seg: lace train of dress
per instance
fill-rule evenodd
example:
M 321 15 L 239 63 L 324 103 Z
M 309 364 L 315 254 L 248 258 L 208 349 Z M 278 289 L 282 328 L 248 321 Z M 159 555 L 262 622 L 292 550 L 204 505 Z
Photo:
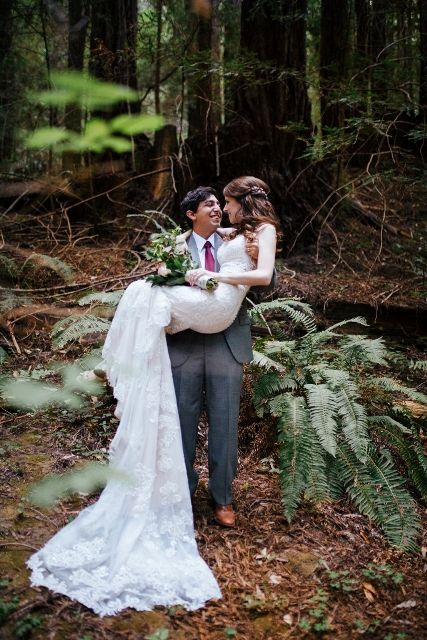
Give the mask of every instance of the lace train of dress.
M 159 288 L 139 280 L 128 287 L 118 307 L 105 343 L 103 355 L 122 419 L 110 446 L 110 466 L 114 472 L 97 501 L 86 509 L 48 541 L 45 546 L 28 560 L 33 585 L 47 587 L 82 603 L 102 616 L 114 614 L 128 607 L 147 611 L 158 605 L 181 605 L 190 610 L 199 608 L 209 599 L 222 597 L 218 585 L 210 569 L 199 555 L 194 535 L 192 512 L 182 447 L 177 407 L 165 334 L 166 327 L 173 331 L 189 327 L 208 332 L 223 330 L 231 323 L 237 313 L 247 288 L 221 284 L 213 293 L 187 287 Z M 223 251 L 224 256 L 242 255 L 242 247 L 237 247 L 236 239 L 224 245 L 236 245 Z M 235 260 L 234 269 L 242 268 L 242 262 Z M 224 259 L 224 270 L 233 266 Z

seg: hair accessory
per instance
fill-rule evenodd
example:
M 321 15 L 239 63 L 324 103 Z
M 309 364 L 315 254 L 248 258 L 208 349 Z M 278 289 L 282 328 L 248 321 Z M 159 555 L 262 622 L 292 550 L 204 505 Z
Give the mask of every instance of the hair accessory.
M 247 195 L 257 195 L 266 198 L 268 197 L 267 194 L 264 189 L 260 188 L 262 187 L 252 186 L 254 187 L 250 187 L 250 189 Z

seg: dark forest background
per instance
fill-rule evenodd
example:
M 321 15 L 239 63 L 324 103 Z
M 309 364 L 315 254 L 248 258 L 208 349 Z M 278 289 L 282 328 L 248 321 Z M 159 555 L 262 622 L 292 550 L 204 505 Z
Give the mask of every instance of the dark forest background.
M 78 132 L 96 113 L 70 106 L 66 107 L 35 105 L 28 93 L 51 88 L 51 71 L 84 70 L 96 77 L 137 89 L 140 100 L 115 106 L 115 112 L 162 113 L 165 125 L 154 137 L 136 136 L 133 152 L 120 161 L 121 170 L 133 175 L 165 170 L 139 183 L 148 188 L 152 201 L 172 210 L 185 190 L 201 182 L 220 188 L 234 176 L 253 173 L 269 183 L 284 229 L 294 238 L 304 225 L 323 224 L 333 210 L 364 210 L 352 197 L 352 187 L 363 179 L 364 184 L 383 178 L 424 185 L 425 115 L 427 96 L 427 4 L 426 0 L 200 0 L 188 1 L 86 0 L 53 1 L 5 0 L 1 4 L 0 66 L 0 149 L 3 181 L 43 175 L 71 176 L 101 160 L 99 156 L 25 150 L 21 134 L 42 126 L 65 126 Z

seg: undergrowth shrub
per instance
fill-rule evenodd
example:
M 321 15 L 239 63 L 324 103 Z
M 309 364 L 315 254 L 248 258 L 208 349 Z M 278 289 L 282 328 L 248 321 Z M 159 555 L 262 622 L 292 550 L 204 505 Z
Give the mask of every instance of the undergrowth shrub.
M 277 419 L 279 450 L 279 469 L 284 515 L 290 523 L 303 497 L 318 503 L 347 494 L 358 509 L 381 527 L 390 543 L 404 550 L 416 550 L 420 531 L 420 521 L 412 493 L 423 501 L 427 496 L 427 459 L 424 454 L 420 434 L 421 426 L 398 400 L 405 397 L 419 403 L 427 403 L 427 396 L 407 386 L 393 377 L 377 374 L 392 362 L 393 356 L 386 348 L 382 338 L 371 339 L 365 335 L 338 333 L 339 328 L 349 324 L 367 325 L 364 318 L 358 317 L 343 321 L 323 330 L 317 328 L 311 308 L 307 304 L 293 300 L 280 299 L 255 306 L 251 312 L 252 318 L 265 323 L 264 313 L 274 311 L 286 316 L 302 335 L 288 339 L 278 324 L 269 338 L 259 338 L 255 344 L 255 357 L 252 367 L 255 377 L 253 396 L 256 410 L 260 417 L 270 415 Z

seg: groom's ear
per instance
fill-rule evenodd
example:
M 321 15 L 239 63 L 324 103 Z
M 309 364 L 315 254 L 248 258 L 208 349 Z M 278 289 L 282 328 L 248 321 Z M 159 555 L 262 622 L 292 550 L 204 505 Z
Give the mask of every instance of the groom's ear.
M 191 221 L 192 222 L 194 222 L 196 218 L 196 214 L 195 212 L 191 210 L 187 210 L 186 215 Z

